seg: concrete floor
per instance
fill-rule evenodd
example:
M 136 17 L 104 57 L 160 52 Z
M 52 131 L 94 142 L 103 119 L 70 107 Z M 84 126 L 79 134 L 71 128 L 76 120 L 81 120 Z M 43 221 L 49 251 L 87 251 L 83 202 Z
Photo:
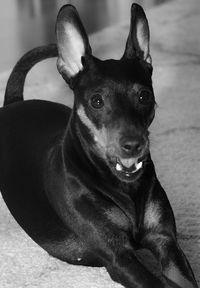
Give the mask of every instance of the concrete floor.
M 177 0 L 149 10 L 147 14 L 149 19 L 151 34 L 151 48 L 154 67 L 154 88 L 158 105 L 157 114 L 151 129 L 151 147 L 153 159 L 155 163 L 158 176 L 167 193 L 175 214 L 177 225 L 179 242 L 190 262 L 199 284 L 200 284 L 200 157 L 199 145 L 200 141 L 200 40 L 199 28 L 200 24 L 200 0 Z M 1 249 L 0 258 L 0 286 L 4 288 L 28 287 L 43 288 L 63 287 L 78 288 L 94 287 L 101 288 L 105 287 L 116 288 L 121 286 L 113 282 L 103 268 L 91 268 L 68 265 L 50 257 L 25 234 L 11 216 L 2 200 L 0 200 L 0 245 Z M 36 66 L 30 74 L 26 83 L 25 98 L 42 98 L 71 105 L 73 100 L 69 90 L 63 83 L 55 68 L 55 61 L 47 61 Z M 124 23 L 104 30 L 92 36 L 91 39 L 94 55 L 104 58 L 115 57 L 117 58 L 122 55 L 128 31 L 128 24 Z M 8 73 L 7 72 L 0 74 L 0 96 L 2 100 Z

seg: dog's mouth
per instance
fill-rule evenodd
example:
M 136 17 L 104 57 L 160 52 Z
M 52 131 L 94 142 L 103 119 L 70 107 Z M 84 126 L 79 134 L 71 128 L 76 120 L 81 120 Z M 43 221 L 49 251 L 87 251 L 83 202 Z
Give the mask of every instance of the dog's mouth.
M 118 172 L 122 171 L 123 172 L 129 176 L 134 173 L 135 173 L 142 168 L 143 164 L 143 162 L 142 161 L 138 162 L 139 161 L 134 158 L 130 158 L 126 159 L 118 158 L 117 161 L 115 168 Z
M 126 182 L 130 182 L 136 180 L 141 173 L 143 169 L 142 169 L 144 165 L 142 160 L 135 158 L 126 158 L 117 157 L 114 159 L 110 162 L 113 173 L 121 180 Z

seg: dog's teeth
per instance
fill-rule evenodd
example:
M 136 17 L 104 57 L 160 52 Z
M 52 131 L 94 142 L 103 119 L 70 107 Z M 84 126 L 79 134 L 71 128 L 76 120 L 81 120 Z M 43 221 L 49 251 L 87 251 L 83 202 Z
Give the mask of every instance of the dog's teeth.
M 143 164 L 144 163 L 140 162 L 135 164 L 137 170 L 141 169 Z
M 118 162 L 115 167 L 117 171 L 121 171 L 123 170 L 123 166 L 126 166 L 124 167 L 129 168 L 134 164 L 134 168 L 133 171 L 129 172 L 131 173 L 134 173 L 140 169 L 142 168 L 143 164 L 142 162 L 137 163 L 134 158 L 129 158 L 131 159 L 120 159 L 121 163 Z M 127 177 L 129 174 L 130 173 L 127 173 Z
M 116 165 L 116 169 L 117 171 L 121 171 L 122 170 L 122 166 L 118 163 Z

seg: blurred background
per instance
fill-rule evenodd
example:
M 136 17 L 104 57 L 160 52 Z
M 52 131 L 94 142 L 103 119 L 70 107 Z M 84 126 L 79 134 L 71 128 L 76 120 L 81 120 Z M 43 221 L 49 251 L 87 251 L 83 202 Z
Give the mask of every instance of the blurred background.
M 90 34 L 108 26 L 116 24 L 129 19 L 131 2 L 136 2 L 143 5 L 144 9 L 149 9 L 151 7 L 167 1 L 168 0 L 143 0 L 139 1 L 127 0 L 73 0 L 69 1 L 65 0 L 7 0 L 5 1 L 0 1 L 0 41 L 1 45 L 0 64 L 0 72 L 12 68 L 18 58 L 28 50 L 36 46 L 50 43 L 55 41 L 54 30 L 56 15 L 61 6 L 67 3 L 75 5 L 78 9 L 87 31 Z

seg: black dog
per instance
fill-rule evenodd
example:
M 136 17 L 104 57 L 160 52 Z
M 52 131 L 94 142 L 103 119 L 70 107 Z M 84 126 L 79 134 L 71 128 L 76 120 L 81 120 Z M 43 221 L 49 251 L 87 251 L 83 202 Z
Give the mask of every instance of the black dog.
M 151 58 L 149 54 L 149 27 L 143 9 L 134 3 L 131 10 L 131 26 L 123 57 L 119 60 L 110 60 L 102 61 L 92 56 L 88 38 L 75 8 L 68 4 L 60 10 L 57 20 L 56 29 L 58 51 L 55 45 L 35 49 L 24 56 L 16 65 L 8 82 L 5 98 L 5 107 L 0 110 L 0 187 L 5 201 L 16 220 L 30 236 L 35 241 L 51 255 L 73 264 L 97 266 L 105 266 L 112 279 L 128 288 L 139 287 L 181 287 L 188 288 L 197 286 L 193 273 L 187 260 L 177 242 L 174 216 L 167 197 L 156 176 L 154 166 L 151 160 L 149 151 L 148 128 L 154 118 L 155 102 L 151 79 L 152 71 Z M 37 100 L 23 102 L 23 87 L 26 74 L 33 65 L 43 59 L 59 55 L 57 65 L 62 76 L 74 91 L 75 99 L 72 111 L 63 105 Z M 148 271 L 137 258 L 135 251 L 139 248 L 147 248 L 152 252 L 160 263 L 163 279 L 159 279 Z

